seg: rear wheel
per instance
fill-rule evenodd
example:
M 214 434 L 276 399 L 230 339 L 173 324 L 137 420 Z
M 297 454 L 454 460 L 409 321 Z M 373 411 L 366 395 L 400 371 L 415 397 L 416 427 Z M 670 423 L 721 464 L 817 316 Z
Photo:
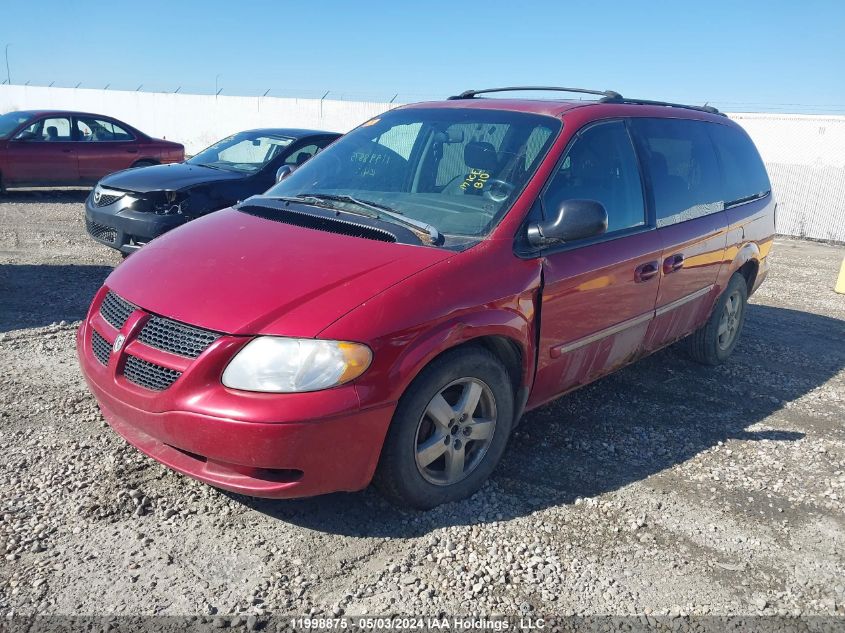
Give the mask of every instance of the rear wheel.
M 721 364 L 730 356 L 737 344 L 745 319 L 748 293 L 746 280 L 741 274 L 735 273 L 730 279 L 727 287 L 717 301 L 707 323 L 683 341 L 685 349 L 690 357 L 700 363 L 711 365 Z
M 386 438 L 374 481 L 384 496 L 397 505 L 422 509 L 428 509 L 443 503 L 464 498 L 478 490 L 496 467 L 506 447 L 513 421 L 513 391 L 505 366 L 492 354 L 479 346 L 448 351 L 423 370 L 401 398 Z

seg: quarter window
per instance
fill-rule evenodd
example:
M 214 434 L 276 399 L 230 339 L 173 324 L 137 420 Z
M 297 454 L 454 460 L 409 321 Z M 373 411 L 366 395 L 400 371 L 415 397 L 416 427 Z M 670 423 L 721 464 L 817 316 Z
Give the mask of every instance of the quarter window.
M 658 227 L 672 224 L 724 210 L 724 197 L 719 166 L 714 148 L 707 131 L 711 124 L 705 122 L 676 119 L 646 119 L 634 118 L 632 124 L 643 145 L 643 155 L 653 192 Z
M 604 205 L 608 215 L 608 233 L 619 231 L 645 224 L 645 212 L 641 181 L 636 156 L 625 125 L 620 120 L 592 126 L 580 134 L 568 150 L 553 179 L 543 196 L 543 206 L 546 217 L 553 216 L 562 202 L 572 199 L 585 199 L 598 201 Z
M 725 197 L 726 205 L 759 197 L 769 192 L 771 187 L 765 167 L 751 140 L 744 131 L 725 125 L 712 125 L 707 126 L 719 157 L 724 177 Z

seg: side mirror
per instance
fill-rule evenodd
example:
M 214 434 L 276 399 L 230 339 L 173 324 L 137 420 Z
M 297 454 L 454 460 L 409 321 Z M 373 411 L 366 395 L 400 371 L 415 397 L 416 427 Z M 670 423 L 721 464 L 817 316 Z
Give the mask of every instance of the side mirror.
M 606 210 L 600 202 L 592 200 L 573 199 L 564 201 L 559 207 L 556 217 L 528 226 L 528 241 L 532 246 L 541 247 L 560 242 L 568 242 L 596 236 L 606 232 L 608 224 L 608 218 Z
M 20 141 L 28 141 L 36 138 L 36 133 L 26 130 L 19 133 L 13 140 Z
M 276 183 L 281 182 L 285 178 L 295 171 L 296 166 L 288 165 L 283 165 L 276 171 Z

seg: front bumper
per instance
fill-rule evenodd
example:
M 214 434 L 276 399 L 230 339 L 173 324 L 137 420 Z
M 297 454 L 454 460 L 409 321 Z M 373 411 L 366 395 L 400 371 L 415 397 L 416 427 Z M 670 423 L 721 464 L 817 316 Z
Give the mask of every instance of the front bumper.
M 85 202 L 85 223 L 88 234 L 99 243 L 109 246 L 127 254 L 132 253 L 143 245 L 156 237 L 186 222 L 185 215 L 158 215 L 154 213 L 134 211 L 126 206 L 126 201 L 122 198 L 111 204 L 100 207 L 95 206 L 91 194 Z
M 77 349 L 82 372 L 106 419 L 113 429 L 136 448 L 172 469 L 219 488 L 246 495 L 270 498 L 294 498 L 339 491 L 355 491 L 367 487 L 372 477 L 396 403 L 361 411 L 354 387 L 346 386 L 321 392 L 298 394 L 259 394 L 233 391 L 223 386 L 218 377 L 227 360 L 244 343 L 236 337 L 222 337 L 185 368 L 181 376 L 168 388 L 155 393 L 130 382 L 123 375 L 126 354 L 162 361 L 162 352 L 146 346 L 136 339 L 144 316 L 130 318 L 119 332 L 98 314 L 105 291 L 101 291 L 94 301 L 91 312 L 77 333 Z M 122 333 L 127 341 L 119 351 L 112 351 L 105 365 L 92 352 L 92 338 L 94 330 L 110 344 Z

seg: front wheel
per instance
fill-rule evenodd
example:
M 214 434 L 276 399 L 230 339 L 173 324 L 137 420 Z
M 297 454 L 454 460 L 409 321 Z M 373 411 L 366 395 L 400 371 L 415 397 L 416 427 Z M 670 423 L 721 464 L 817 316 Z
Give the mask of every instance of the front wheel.
M 494 470 L 504 451 L 512 428 L 514 405 L 513 390 L 506 369 L 494 355 L 481 347 L 460 348 L 443 354 L 422 371 L 401 398 L 386 438 L 374 481 L 384 496 L 396 505 L 424 509 L 467 497 L 479 489 Z
M 712 313 L 705 325 L 685 339 L 683 343 L 688 354 L 692 359 L 704 364 L 713 365 L 721 364 L 730 356 L 737 344 L 744 323 L 747 305 L 748 292 L 745 278 L 740 273 L 734 273 L 730 279 L 726 289 L 716 302 Z

